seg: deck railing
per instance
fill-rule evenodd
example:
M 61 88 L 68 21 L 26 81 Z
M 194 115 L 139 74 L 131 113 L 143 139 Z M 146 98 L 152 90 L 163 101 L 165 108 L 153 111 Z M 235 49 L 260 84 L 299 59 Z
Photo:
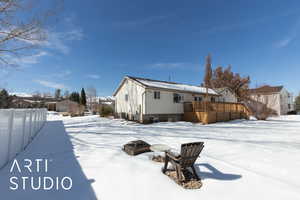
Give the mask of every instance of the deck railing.
M 248 109 L 244 104 L 240 103 L 217 102 L 187 102 L 185 103 L 184 104 L 184 120 L 188 121 L 197 122 L 201 122 L 205 124 L 209 123 L 213 123 L 217 122 L 226 121 L 237 119 L 241 119 L 243 118 L 248 119 L 250 115 L 250 113 Z
M 220 112 L 249 112 L 247 108 L 244 104 L 240 103 L 219 102 L 198 102 L 192 101 L 194 102 L 185 102 L 184 105 L 184 112 L 207 112 L 211 111 Z

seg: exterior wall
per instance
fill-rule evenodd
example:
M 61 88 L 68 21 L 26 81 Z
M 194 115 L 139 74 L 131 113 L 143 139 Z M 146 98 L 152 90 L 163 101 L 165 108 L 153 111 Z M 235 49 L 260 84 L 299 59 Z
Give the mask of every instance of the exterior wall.
M 72 107 L 78 107 L 79 105 L 78 103 L 68 100 L 63 100 L 65 101 L 57 102 L 56 105 L 56 111 L 59 112 L 70 112 Z
M 186 102 L 193 102 L 195 97 L 202 97 L 203 101 L 205 99 L 205 95 L 196 95 L 189 93 L 176 92 L 163 90 L 159 90 L 146 89 L 134 80 L 127 79 L 117 93 L 115 97 L 115 115 L 118 117 L 139 121 L 145 123 L 155 121 L 178 121 L 183 119 L 184 108 L 183 103 Z M 174 92 L 182 96 L 183 100 L 178 103 L 174 103 Z M 154 91 L 160 91 L 160 99 L 154 99 Z M 128 99 L 126 102 L 125 96 L 128 95 Z
M 145 114 L 183 114 L 183 102 L 178 103 L 174 103 L 173 100 L 173 92 L 157 90 L 158 91 L 160 91 L 160 99 L 154 99 L 154 91 L 157 91 L 155 90 L 147 90 L 146 93 L 146 107 Z M 184 94 L 180 93 L 177 93 L 183 96 L 184 96 L 183 98 L 185 99 Z
M 60 103 L 57 103 L 56 110 L 58 112 L 68 112 L 69 111 L 69 107 L 67 103 L 62 102 L 58 102 Z
M 153 90 L 147 89 L 145 94 L 146 98 L 145 105 L 146 105 L 146 109 L 144 114 L 180 114 L 180 115 L 184 113 L 184 108 L 183 103 L 186 102 L 193 102 L 195 97 L 201 97 L 203 101 L 205 99 L 205 95 L 194 95 L 190 93 L 174 92 L 162 90 Z M 182 96 L 183 100 L 179 103 L 174 103 L 174 98 L 173 94 L 176 93 Z M 159 91 L 160 93 L 160 99 L 154 99 L 154 91 Z
M 272 94 L 255 94 L 251 95 L 251 98 L 256 101 L 266 104 L 267 104 L 267 107 L 272 109 L 277 112 L 278 115 L 281 115 L 281 111 L 280 94 L 278 93 L 274 93 Z
M 237 98 L 229 89 L 225 89 L 217 92 L 222 95 L 223 96 L 221 96 L 217 98 L 218 100 L 218 102 L 228 102 L 235 103 L 237 102 Z
M 145 89 L 134 81 L 129 79 L 127 79 L 116 95 L 115 98 L 115 110 L 116 114 L 120 116 L 120 117 L 130 118 L 134 117 L 135 118 L 131 120 L 139 120 L 142 114 L 145 113 L 145 106 L 144 93 Z M 128 99 L 126 102 L 125 96 L 128 95 Z M 128 115 L 126 116 L 121 116 L 119 115 Z
M 286 90 L 287 89 L 282 89 L 282 91 L 280 93 L 280 114 L 283 115 L 287 114 L 290 111 L 294 110 L 294 108 L 293 95 Z

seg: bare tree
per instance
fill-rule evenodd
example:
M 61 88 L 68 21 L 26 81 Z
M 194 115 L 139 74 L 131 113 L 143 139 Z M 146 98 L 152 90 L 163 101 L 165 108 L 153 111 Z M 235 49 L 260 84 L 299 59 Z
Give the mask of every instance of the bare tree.
M 205 72 L 204 80 L 204 84 L 206 88 L 213 87 L 211 86 L 212 72 L 211 56 L 209 53 L 207 57 L 206 56 Z
M 68 97 L 69 99 L 70 94 L 68 90 L 65 90 L 64 95 L 63 97 L 67 99 Z
M 91 110 L 91 106 L 93 103 L 97 103 L 97 98 L 96 100 L 97 95 L 97 91 L 95 87 L 91 86 L 90 86 L 86 89 L 87 105 Z
M 46 22 L 50 16 L 54 16 L 55 11 L 59 7 L 55 7 L 44 10 L 39 7 L 39 2 L 43 1 L 23 0 L 0 0 L 0 65 L 5 66 L 15 66 L 17 62 L 13 62 L 13 60 L 21 55 L 28 54 L 28 49 L 34 49 L 38 47 L 42 42 L 46 40 L 47 32 L 45 28 Z M 57 5 L 58 1 L 52 1 L 53 5 Z
M 43 95 L 42 93 L 41 97 L 46 98 L 52 97 L 52 94 L 49 92 L 43 92 Z
M 205 72 L 204 81 L 204 85 L 206 89 L 206 92 L 205 101 L 209 101 L 209 97 L 208 92 L 209 88 L 213 87 L 212 86 L 212 80 L 211 82 L 212 76 L 212 71 L 211 56 L 209 53 L 207 57 L 206 56 Z M 205 110 L 207 111 L 208 107 L 207 109 L 207 102 L 205 105 Z

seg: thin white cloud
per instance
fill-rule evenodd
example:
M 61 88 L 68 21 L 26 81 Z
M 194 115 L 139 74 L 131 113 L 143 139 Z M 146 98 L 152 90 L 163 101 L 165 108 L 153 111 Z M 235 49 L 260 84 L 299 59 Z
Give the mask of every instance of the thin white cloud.
M 95 79 L 100 79 L 100 76 L 98 75 L 93 74 L 89 74 L 85 76 L 88 78 Z
M 279 48 L 283 48 L 288 46 L 289 45 L 297 38 L 300 27 L 300 19 L 299 19 L 287 34 L 283 39 L 276 42 L 275 43 L 275 47 Z
M 78 41 L 83 39 L 83 32 L 81 29 L 77 28 L 78 29 L 73 29 L 69 31 L 61 32 L 56 32 L 54 31 L 50 32 L 49 30 L 48 35 L 48 40 L 41 45 L 51 49 L 57 50 L 64 54 L 68 54 L 70 51 L 69 42 L 74 41 Z
M 27 65 L 31 65 L 36 64 L 40 62 L 40 58 L 45 56 L 50 55 L 49 50 L 54 50 L 60 53 L 64 54 L 68 54 L 71 50 L 70 46 L 71 42 L 76 41 L 82 40 L 84 36 L 82 29 L 74 25 L 73 20 L 74 22 L 74 17 L 70 17 L 63 21 L 65 26 L 64 25 L 64 29 L 59 31 L 55 30 L 45 30 L 43 31 L 47 37 L 46 36 L 46 40 L 34 39 L 39 37 L 39 35 L 32 35 L 32 40 L 28 40 L 18 39 L 18 41 L 32 45 L 36 45 L 40 47 L 39 49 L 27 50 L 26 54 L 29 52 L 33 55 L 23 55 L 21 54 L 25 52 L 19 52 L 20 56 L 16 56 L 11 54 L 3 54 L 2 56 L 5 61 L 5 65 L 13 66 L 18 67 L 23 67 Z M 8 45 L 12 45 L 15 43 L 11 43 Z M 1 32 L 0 35 L 1 37 Z
M 288 37 L 290 38 L 286 38 L 282 40 L 281 40 L 276 43 L 275 44 L 276 47 L 281 48 L 288 46 L 293 40 L 295 37 Z
M 24 55 L 16 57 L 17 56 L 5 55 L 4 56 L 4 57 L 6 61 L 9 65 L 22 66 L 33 64 L 35 64 L 39 63 L 40 59 L 41 58 L 50 54 L 45 51 L 41 51 L 34 54 L 25 56 Z
M 33 81 L 45 87 L 57 89 L 68 89 L 69 87 L 63 84 L 58 83 L 49 81 L 41 80 L 35 80 Z

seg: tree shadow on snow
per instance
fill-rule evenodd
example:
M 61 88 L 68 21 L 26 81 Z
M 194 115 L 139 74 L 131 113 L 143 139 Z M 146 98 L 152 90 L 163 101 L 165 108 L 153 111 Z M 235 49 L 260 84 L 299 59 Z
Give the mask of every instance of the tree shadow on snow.
M 195 168 L 197 173 L 201 178 L 202 180 L 207 179 L 213 179 L 225 181 L 229 181 L 238 179 L 242 177 L 241 175 L 235 174 L 224 173 L 220 171 L 211 165 L 207 163 L 202 163 L 204 164 L 195 164 Z M 203 171 L 204 168 L 206 168 L 207 170 Z M 199 169 L 202 168 L 202 171 Z M 208 170 L 209 170 L 209 172 L 207 171 Z
M 12 200 L 16 199 L 47 200 L 63 200 L 67 199 L 78 200 L 93 200 L 97 199 L 95 194 L 91 185 L 96 180 L 92 179 L 88 179 L 85 175 L 74 153 L 72 144 L 69 136 L 66 132 L 62 121 L 48 121 L 34 139 L 27 147 L 24 151 L 19 154 L 16 159 L 20 165 L 21 173 L 15 167 L 12 173 L 10 172 L 13 162 L 9 162 L 5 167 L 0 170 L 0 189 L 1 199 L 8 199 Z M 43 177 L 51 177 L 54 181 L 54 187 L 49 190 L 43 190 Z M 64 177 L 70 177 L 72 180 L 72 187 L 68 190 L 64 190 L 61 185 L 61 181 Z M 35 159 L 48 159 L 48 172 L 45 171 L 44 162 L 41 162 L 40 166 L 40 171 L 37 171 L 37 167 Z M 23 167 L 25 163 L 24 159 L 30 159 L 33 163 L 31 168 L 32 172 Z M 12 190 L 8 187 L 12 186 L 16 186 L 10 182 L 10 178 L 14 176 L 18 178 L 15 182 L 18 184 L 18 189 Z M 34 187 L 38 187 L 39 183 L 39 177 L 41 177 L 41 188 L 37 190 L 32 189 L 30 177 L 33 177 L 33 181 Z M 26 182 L 26 188 L 23 189 L 22 177 L 29 177 Z M 56 184 L 56 177 L 58 177 L 59 186 L 57 191 Z M 67 187 L 69 187 L 69 182 L 65 182 Z

